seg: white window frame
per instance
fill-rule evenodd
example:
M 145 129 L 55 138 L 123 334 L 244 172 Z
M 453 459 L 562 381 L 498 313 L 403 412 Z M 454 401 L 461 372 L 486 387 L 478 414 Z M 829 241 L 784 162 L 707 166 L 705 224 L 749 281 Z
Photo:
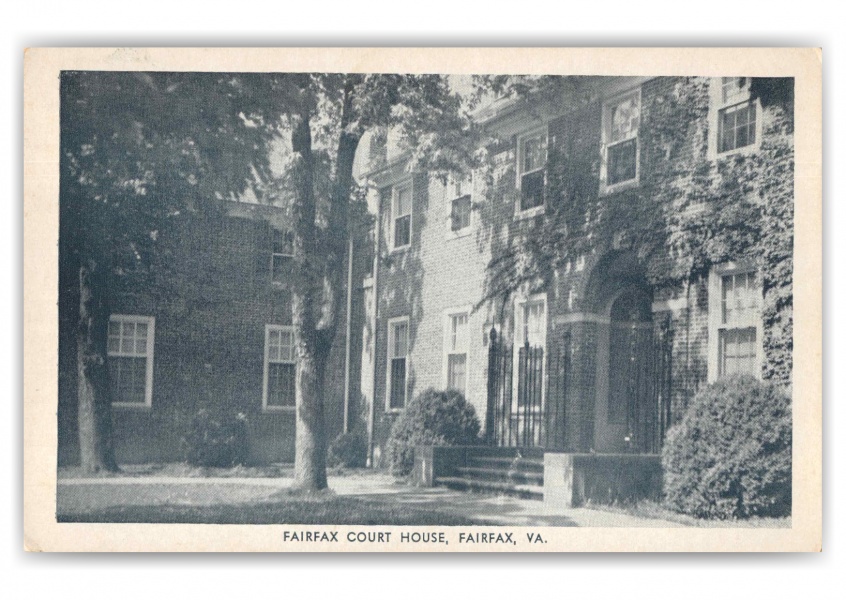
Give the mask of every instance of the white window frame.
M 398 413 L 403 411 L 408 404 L 409 400 L 410 349 L 411 345 L 411 337 L 410 320 L 409 316 L 402 316 L 388 319 L 387 325 L 388 329 L 387 336 L 388 341 L 387 348 L 386 381 L 385 411 L 389 413 Z M 405 323 L 407 330 L 407 336 L 405 360 L 405 379 L 404 384 L 405 388 L 404 401 L 403 407 L 391 407 L 390 402 L 392 389 L 391 362 L 392 358 L 399 358 L 394 356 L 395 337 L 394 332 L 394 326 L 401 323 Z
M 468 178 L 466 174 L 450 174 L 448 179 L 444 187 L 444 193 L 446 216 L 446 229 L 447 239 L 453 239 L 463 237 L 471 233 L 474 221 L 473 215 L 475 188 L 475 173 L 471 171 L 469 175 L 469 194 L 461 194 L 458 190 L 459 186 L 456 182 L 456 176 L 465 182 Z M 467 226 L 458 230 L 452 230 L 452 210 L 454 201 L 466 195 L 470 195 L 470 206 L 469 221 Z
M 389 224 L 390 229 L 389 234 L 391 252 L 396 252 L 406 250 L 411 246 L 413 235 L 414 189 L 413 178 L 408 178 L 393 185 L 391 189 L 390 210 L 391 218 Z M 398 196 L 400 191 L 400 190 L 408 189 L 410 196 L 409 203 L 410 203 L 408 215 L 409 219 L 409 239 L 408 243 L 400 246 L 396 245 L 396 220 L 407 215 L 397 215 Z
M 763 354 L 762 286 L 759 278 L 760 274 L 753 266 L 746 263 L 737 263 L 731 262 L 713 267 L 709 273 L 708 284 L 708 382 L 712 383 L 720 377 L 719 371 L 720 361 L 720 330 L 744 329 L 736 324 L 722 324 L 722 295 L 723 277 L 731 275 L 738 275 L 746 273 L 755 273 L 759 292 L 758 303 L 758 314 L 745 325 L 756 330 L 756 355 L 752 373 L 756 378 L 761 379 L 761 373 Z
M 443 333 L 444 331 L 442 350 L 442 387 L 446 390 L 449 383 L 449 356 L 453 354 L 465 354 L 464 392 L 466 397 L 468 392 L 471 349 L 472 345 L 471 341 L 472 337 L 470 325 L 470 319 L 473 307 L 468 305 L 444 310 L 443 323 Z M 451 340 L 452 336 L 452 322 L 453 318 L 461 315 L 465 315 L 467 319 L 467 346 L 464 352 L 453 352 Z
M 278 287 L 283 286 L 284 282 L 274 280 L 275 271 L 274 273 L 274 262 L 277 256 L 278 257 L 293 259 L 294 256 L 292 247 L 290 253 L 279 252 L 275 252 L 275 240 L 271 240 L 271 285 Z M 274 237 L 278 233 L 284 236 L 291 232 L 283 231 L 274 229 L 273 232 Z
M 641 171 L 640 165 L 641 153 L 641 140 L 640 132 L 643 126 L 642 95 L 642 88 L 638 86 L 617 94 L 605 100 L 602 106 L 601 139 L 600 190 L 601 194 L 609 194 L 630 187 L 639 186 Z M 608 173 L 609 147 L 632 139 L 635 139 L 635 178 L 611 184 L 608 183 Z M 636 97 L 638 105 L 638 126 L 636 135 L 622 140 L 611 142 L 611 116 L 613 107 L 632 97 Z
M 761 102 L 758 98 L 753 101 L 756 115 L 755 126 L 755 141 L 751 144 L 722 152 L 719 152 L 719 140 L 720 114 L 726 109 L 751 99 L 751 77 L 746 88 L 745 96 L 736 97 L 724 102 L 722 93 L 724 77 L 710 78 L 709 128 L 708 141 L 708 156 L 711 160 L 728 157 L 737 154 L 755 153 L 760 147 L 763 131 L 763 118 Z
M 517 137 L 516 150 L 516 183 L 517 195 L 514 213 L 514 219 L 524 219 L 533 217 L 537 215 L 544 214 L 546 203 L 546 193 L 547 179 L 546 170 L 548 165 L 549 145 L 549 137 L 548 126 L 545 125 L 522 134 Z M 544 193 L 543 202 L 538 206 L 530 208 L 525 210 L 521 210 L 522 198 L 522 177 L 537 172 L 541 170 L 544 174 Z M 544 144 L 545 154 L 543 166 L 537 168 L 530 171 L 523 172 L 523 150 L 527 141 L 536 138 L 542 138 Z
M 525 345 L 524 328 L 524 314 L 525 305 L 541 302 L 543 306 L 542 340 L 541 345 L 543 349 L 543 380 L 541 384 L 541 410 L 545 408 L 547 383 L 548 379 L 548 355 L 547 336 L 549 324 L 549 305 L 546 293 L 538 293 L 530 295 L 517 297 L 514 301 L 514 322 L 512 372 L 519 373 L 519 348 Z M 518 399 L 519 377 L 514 375 L 512 385 L 512 390 L 514 406 L 517 406 Z
M 274 324 L 266 324 L 265 329 L 263 363 L 263 375 L 262 412 L 293 412 L 296 408 L 296 400 L 294 405 L 288 406 L 282 406 L 268 405 L 269 377 L 269 367 L 270 363 L 269 354 L 269 344 L 271 332 L 288 332 L 291 334 L 293 347 L 292 354 L 296 352 L 293 326 L 280 325 Z M 273 364 L 292 364 L 296 370 L 296 361 L 295 357 L 291 360 L 274 360 Z
M 148 326 L 145 354 L 146 361 L 145 370 L 145 399 L 144 403 L 112 401 L 111 406 L 121 408 L 148 409 L 152 407 L 154 361 L 155 329 L 155 317 L 143 315 L 134 315 L 114 314 L 109 317 L 109 322 L 121 322 L 144 323 Z M 134 352 L 126 353 L 119 351 L 115 352 L 107 351 L 108 356 L 139 358 L 143 357 Z

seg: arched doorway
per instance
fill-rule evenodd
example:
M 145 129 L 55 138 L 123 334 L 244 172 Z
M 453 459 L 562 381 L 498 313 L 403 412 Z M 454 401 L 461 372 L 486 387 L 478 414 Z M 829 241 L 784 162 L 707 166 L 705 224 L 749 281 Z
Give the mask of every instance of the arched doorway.
M 608 388 L 605 425 L 603 435 L 603 445 L 606 451 L 619 452 L 645 451 L 645 433 L 642 429 L 645 420 L 650 420 L 646 414 L 650 409 L 649 403 L 651 383 L 653 379 L 653 331 L 651 307 L 651 296 L 643 285 L 625 288 L 611 303 L 610 311 L 608 364 L 607 368 Z
M 593 313 L 596 336 L 594 401 L 591 414 L 585 416 L 591 419 L 589 440 L 583 439 L 581 446 L 600 453 L 653 452 L 656 447 L 656 424 L 659 419 L 656 378 L 661 368 L 652 311 L 653 294 L 642 267 L 633 253 L 617 249 L 603 256 L 594 267 L 585 290 L 586 307 Z

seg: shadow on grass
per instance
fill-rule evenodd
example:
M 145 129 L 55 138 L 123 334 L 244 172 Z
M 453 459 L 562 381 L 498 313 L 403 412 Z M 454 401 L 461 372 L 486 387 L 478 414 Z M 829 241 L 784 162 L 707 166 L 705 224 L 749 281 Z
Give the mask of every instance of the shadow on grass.
M 178 523 L 225 524 L 300 524 L 341 525 L 396 525 L 419 526 L 431 525 L 450 526 L 491 524 L 485 521 L 428 510 L 423 510 L 407 506 L 392 506 L 378 503 L 374 504 L 354 498 L 331 496 L 309 499 L 290 495 L 282 502 L 228 505 L 190 506 L 166 504 L 154 506 L 120 506 L 88 511 L 59 513 L 56 520 L 61 523 Z

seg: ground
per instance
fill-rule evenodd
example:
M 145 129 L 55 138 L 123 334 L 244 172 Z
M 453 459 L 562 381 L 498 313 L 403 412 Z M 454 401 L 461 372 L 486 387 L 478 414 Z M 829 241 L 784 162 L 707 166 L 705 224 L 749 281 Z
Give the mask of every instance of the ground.
M 539 501 L 452 491 L 444 488 L 418 488 L 397 481 L 386 473 L 370 470 L 336 471 L 329 476 L 330 492 L 307 496 L 291 494 L 291 468 L 284 466 L 208 470 L 179 465 L 128 467 L 120 474 L 87 479 L 74 469 L 61 469 L 57 497 L 57 517 L 60 522 L 211 523 L 397 525 L 471 525 L 609 527 L 675 527 L 716 525 L 682 517 L 656 507 L 617 509 L 606 507 L 551 509 Z M 790 526 L 786 521 L 762 526 Z M 738 527 L 736 523 L 721 523 L 717 525 Z

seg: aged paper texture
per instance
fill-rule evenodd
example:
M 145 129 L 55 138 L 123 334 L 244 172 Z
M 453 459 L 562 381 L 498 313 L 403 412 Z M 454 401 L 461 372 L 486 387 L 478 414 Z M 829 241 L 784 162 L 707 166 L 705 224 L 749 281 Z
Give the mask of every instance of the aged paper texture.
M 821 53 L 818 49 L 712 48 L 312 48 L 306 49 L 34 48 L 24 55 L 24 536 L 27 551 L 276 551 L 297 552 L 820 551 L 822 534 Z M 717 474 L 686 487 L 678 482 L 693 469 Z

